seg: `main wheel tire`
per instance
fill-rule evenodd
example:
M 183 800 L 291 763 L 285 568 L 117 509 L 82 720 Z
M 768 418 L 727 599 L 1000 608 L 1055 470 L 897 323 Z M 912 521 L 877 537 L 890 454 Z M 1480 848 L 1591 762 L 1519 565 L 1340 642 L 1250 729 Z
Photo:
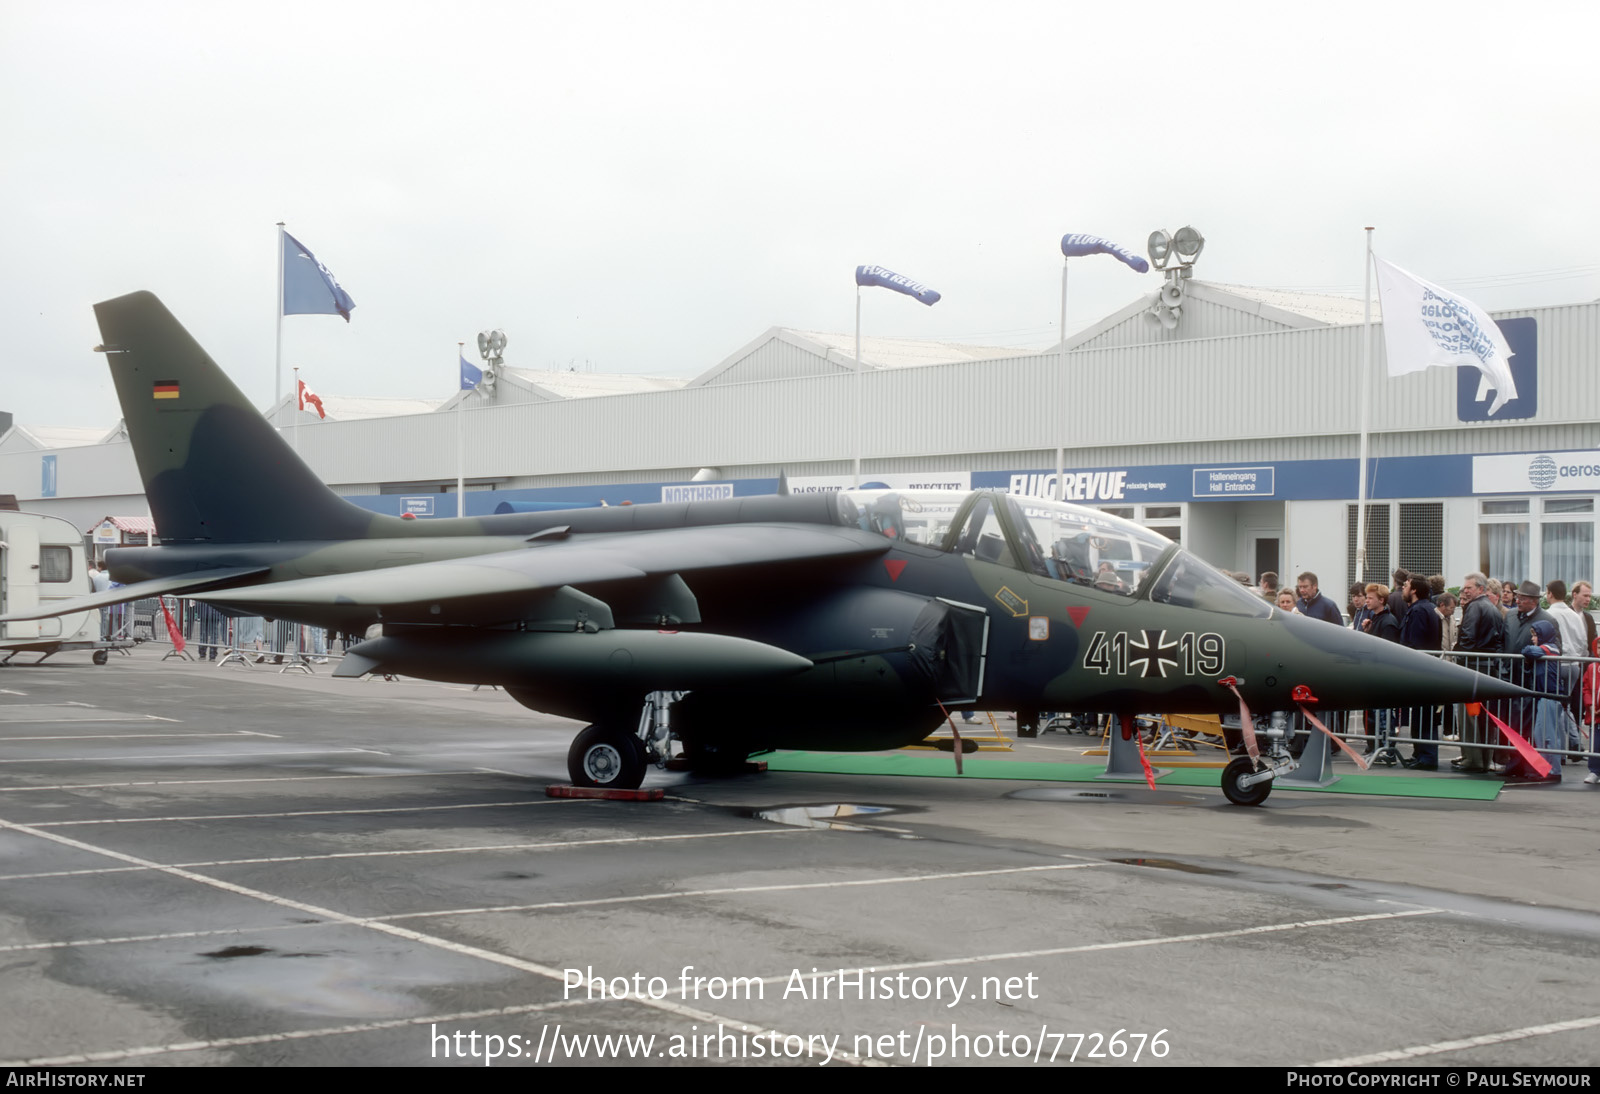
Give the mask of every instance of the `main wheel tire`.
M 1221 781 L 1222 790 L 1231 803 L 1242 806 L 1255 806 L 1261 804 L 1270 794 L 1274 782 L 1269 779 L 1246 787 L 1238 785 L 1240 780 L 1254 773 L 1256 769 L 1254 761 L 1247 757 L 1238 757 L 1231 761 L 1223 771 Z
M 577 736 L 569 750 L 568 770 L 574 786 L 614 789 L 637 789 L 642 783 L 647 767 L 642 744 L 634 734 L 618 727 L 596 724 L 588 727 Z

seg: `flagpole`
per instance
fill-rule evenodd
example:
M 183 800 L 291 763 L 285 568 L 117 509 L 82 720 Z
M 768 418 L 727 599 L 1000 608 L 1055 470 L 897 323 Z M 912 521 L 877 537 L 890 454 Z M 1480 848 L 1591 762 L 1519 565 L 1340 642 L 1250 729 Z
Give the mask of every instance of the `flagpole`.
M 457 518 L 464 516 L 464 453 L 463 410 L 467 395 L 463 393 L 458 400 L 456 418 L 457 492 Z M 464 358 L 464 342 L 458 342 L 458 388 L 461 383 L 460 375 L 461 369 L 460 361 Z
M 1366 519 L 1367 474 L 1372 328 L 1371 306 L 1372 250 L 1372 234 L 1375 229 L 1369 226 L 1364 229 L 1366 236 L 1364 291 L 1364 321 L 1362 333 L 1358 502 L 1356 548 L 1357 580 L 1365 582 L 1367 570 Z
M 855 367 L 854 396 L 852 400 L 852 443 L 854 451 L 853 484 L 855 489 L 859 489 L 861 481 L 861 429 L 860 425 L 861 413 L 861 390 L 860 386 L 862 370 L 861 353 L 861 289 L 858 283 L 856 295 L 855 320 L 855 347 L 854 351 Z
M 1060 360 L 1058 368 L 1058 384 L 1064 384 L 1065 378 L 1067 346 L 1065 334 L 1068 288 L 1068 271 L 1069 259 L 1064 255 L 1063 265 L 1059 332 L 1060 338 Z M 1053 493 L 1055 500 L 1064 500 L 1064 446 L 1058 444 L 1056 451 L 1056 475 Z
M 282 399 L 281 380 L 282 332 L 284 277 L 284 222 L 277 222 L 277 281 L 275 311 L 276 344 L 274 374 L 275 393 L 274 398 L 274 407 Z

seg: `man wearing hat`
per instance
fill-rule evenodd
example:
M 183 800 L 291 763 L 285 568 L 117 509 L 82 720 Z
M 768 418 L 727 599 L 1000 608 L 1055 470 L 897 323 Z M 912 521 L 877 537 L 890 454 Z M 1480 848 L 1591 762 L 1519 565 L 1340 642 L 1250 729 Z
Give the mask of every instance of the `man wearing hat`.
M 1554 626 L 1554 621 L 1539 605 L 1541 590 L 1533 581 L 1524 580 L 1515 588 L 1515 609 L 1506 614 L 1503 653 L 1521 655 L 1528 646 L 1536 645 L 1533 630 L 1535 623 L 1544 622 Z M 1535 701 L 1530 699 L 1513 699 L 1500 704 L 1505 708 L 1504 721 L 1525 738 L 1531 738 L 1535 720 Z M 1531 667 L 1520 656 L 1515 659 L 1506 659 L 1505 666 L 1511 682 L 1531 689 L 1533 684 Z M 1514 752 L 1501 751 L 1500 756 L 1506 766 L 1505 773 L 1508 777 L 1525 778 L 1534 774 Z

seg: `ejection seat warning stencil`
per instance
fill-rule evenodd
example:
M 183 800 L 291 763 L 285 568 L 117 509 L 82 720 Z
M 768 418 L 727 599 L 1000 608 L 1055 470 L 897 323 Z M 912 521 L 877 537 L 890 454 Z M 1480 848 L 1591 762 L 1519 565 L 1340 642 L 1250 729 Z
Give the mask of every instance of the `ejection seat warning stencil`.
M 1003 586 L 995 595 L 995 599 L 1010 612 L 1014 618 L 1019 618 L 1027 615 L 1029 609 L 1027 601 L 1021 598 L 1007 587 Z

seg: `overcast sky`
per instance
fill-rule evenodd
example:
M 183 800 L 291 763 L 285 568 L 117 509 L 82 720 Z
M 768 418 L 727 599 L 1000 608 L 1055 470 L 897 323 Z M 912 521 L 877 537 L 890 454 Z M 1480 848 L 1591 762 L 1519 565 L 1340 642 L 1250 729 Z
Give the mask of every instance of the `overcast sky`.
M 854 322 L 854 266 L 879 263 L 942 292 L 934 308 L 881 289 L 864 290 L 863 331 L 1037 349 L 1057 339 L 1062 233 L 1102 234 L 1142 252 L 1149 231 L 1193 223 L 1209 240 L 1195 273 L 1208 281 L 1360 293 L 1364 225 L 1375 224 L 1377 253 L 1492 310 L 1597 298 L 1595 88 L 1590 48 L 1600 30 L 1600 7 L 1591 4 L 957 3 L 338 2 L 256 4 L 0 0 L 0 202 L 7 226 L 0 264 L 1 406 L 24 424 L 110 427 L 119 417 L 90 305 L 139 288 L 154 291 L 255 400 L 273 396 L 276 221 L 316 252 L 358 302 L 353 318 L 297 316 L 284 320 L 285 359 L 323 393 L 447 397 L 455 387 L 454 345 L 491 326 L 508 332 L 507 364 L 692 377 L 774 325 L 849 332 Z M 1084 327 L 1159 284 L 1101 256 L 1073 261 L 1068 329 Z

